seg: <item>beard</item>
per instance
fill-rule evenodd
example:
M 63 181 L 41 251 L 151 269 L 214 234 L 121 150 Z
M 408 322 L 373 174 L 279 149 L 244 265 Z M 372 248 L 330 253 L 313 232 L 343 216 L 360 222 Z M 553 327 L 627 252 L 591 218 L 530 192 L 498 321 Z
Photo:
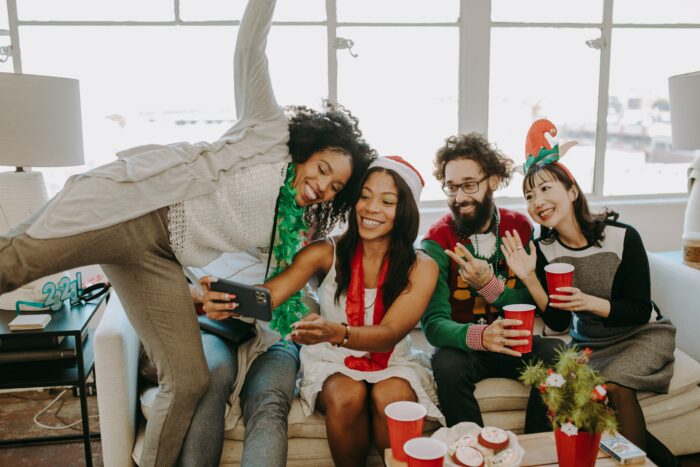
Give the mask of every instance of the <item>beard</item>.
M 488 224 L 495 208 L 493 201 L 493 192 L 489 186 L 481 202 L 475 200 L 458 203 L 456 202 L 449 205 L 457 232 L 465 238 L 469 237 L 475 233 L 481 232 Z M 470 205 L 474 206 L 474 211 L 469 214 L 464 214 L 460 212 L 460 208 L 465 207 Z

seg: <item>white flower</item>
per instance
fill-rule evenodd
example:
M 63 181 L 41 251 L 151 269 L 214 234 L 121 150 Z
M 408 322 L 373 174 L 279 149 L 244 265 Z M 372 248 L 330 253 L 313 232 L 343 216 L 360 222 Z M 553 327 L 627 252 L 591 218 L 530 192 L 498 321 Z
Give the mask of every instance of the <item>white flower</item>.
M 546 379 L 546 383 L 548 386 L 560 388 L 561 387 L 565 384 L 565 380 L 562 375 L 561 375 L 557 373 L 551 373 Z
M 593 391 L 596 395 L 596 400 L 601 400 L 605 398 L 607 392 L 605 388 L 601 385 L 596 385 Z
M 568 422 L 562 425 L 561 426 L 561 432 L 565 433 L 566 435 L 571 436 L 577 435 L 578 431 L 578 429 L 575 425 L 570 422 Z

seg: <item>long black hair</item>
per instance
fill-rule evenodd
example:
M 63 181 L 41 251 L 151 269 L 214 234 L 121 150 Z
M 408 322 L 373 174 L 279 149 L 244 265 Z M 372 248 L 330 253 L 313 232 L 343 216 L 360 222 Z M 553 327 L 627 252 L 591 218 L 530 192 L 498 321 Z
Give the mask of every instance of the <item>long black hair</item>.
M 304 219 L 311 228 L 311 235 L 314 240 L 326 236 L 339 221 L 343 221 L 350 210 L 359 190 L 360 180 L 370 163 L 377 157 L 376 153 L 362 137 L 362 133 L 359 128 L 359 120 L 348 110 L 341 105 L 323 101 L 323 111 L 319 111 L 303 106 L 291 106 L 285 108 L 289 124 L 290 139 L 288 145 L 292 160 L 296 165 L 305 162 L 312 154 L 325 149 L 334 150 L 351 158 L 352 174 L 345 187 L 329 201 L 309 206 L 306 210 Z
M 616 212 L 606 208 L 600 213 L 594 214 L 590 211 L 586 197 L 577 182 L 571 178 L 565 169 L 559 163 L 534 164 L 525 175 L 523 182 L 523 192 L 534 189 L 537 175 L 546 179 L 553 179 L 562 183 L 568 192 L 574 186 L 577 192 L 577 196 L 573 203 L 574 216 L 581 230 L 589 245 L 600 246 L 605 237 L 604 232 L 605 224 L 608 219 L 616 221 L 620 215 Z M 556 230 L 542 226 L 540 239 L 543 244 L 551 244 L 557 237 Z
M 360 188 L 372 173 L 384 172 L 390 175 L 393 179 L 398 191 L 398 200 L 393 228 L 390 234 L 390 245 L 387 253 L 389 262 L 387 275 L 383 287 L 383 302 L 386 311 L 396 299 L 405 289 L 410 288 L 409 274 L 416 261 L 416 254 L 413 244 L 418 234 L 419 222 L 419 211 L 411 190 L 403 179 L 393 171 L 382 167 L 373 167 L 362 178 Z M 353 203 L 348 222 L 348 227 L 346 231 L 337 242 L 336 257 L 336 287 L 335 302 L 339 302 L 340 296 L 348 290 L 351 273 L 351 261 L 360 239 L 356 215 L 356 203 Z

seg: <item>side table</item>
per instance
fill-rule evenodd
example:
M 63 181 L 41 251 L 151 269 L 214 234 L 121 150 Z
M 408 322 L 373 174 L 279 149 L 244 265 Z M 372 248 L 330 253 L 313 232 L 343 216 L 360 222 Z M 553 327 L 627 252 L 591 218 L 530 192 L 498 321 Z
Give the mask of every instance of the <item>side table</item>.
M 518 441 L 525 451 L 521 467 L 553 467 L 558 465 L 553 431 L 533 434 L 517 435 Z M 597 467 L 610 467 L 622 465 L 612 459 L 608 454 L 601 450 L 598 450 L 598 458 L 595 465 Z M 403 467 L 408 464 L 395 460 L 392 455 L 390 448 L 385 451 L 385 463 L 387 467 Z M 648 458 L 644 464 L 633 464 L 636 466 L 656 466 Z
M 0 339 L 5 340 L 22 339 L 23 336 L 39 334 L 53 336 L 64 336 L 64 343 L 77 351 L 74 359 L 8 363 L 0 363 L 0 389 L 10 389 L 65 386 L 76 386 L 79 391 L 83 434 L 78 434 L 16 439 L 0 441 L 0 446 L 35 444 L 79 440 L 83 439 L 86 465 L 93 467 L 90 439 L 99 439 L 100 433 L 90 433 L 87 405 L 87 387 L 86 380 L 94 368 L 93 339 L 89 324 L 99 308 L 105 306 L 109 293 L 84 305 L 70 308 L 66 307 L 56 312 L 51 313 L 51 320 L 44 329 L 28 331 L 10 331 L 8 324 L 17 315 L 13 310 L 0 310 Z

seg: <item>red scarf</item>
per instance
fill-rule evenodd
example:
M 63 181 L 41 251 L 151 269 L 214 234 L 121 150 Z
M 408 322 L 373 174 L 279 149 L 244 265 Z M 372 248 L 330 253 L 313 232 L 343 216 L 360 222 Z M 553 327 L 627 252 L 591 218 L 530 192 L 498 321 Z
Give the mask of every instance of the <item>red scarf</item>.
M 365 292 L 363 262 L 362 258 L 363 252 L 361 240 L 357 246 L 351 261 L 351 273 L 346 300 L 346 314 L 348 325 L 355 327 L 364 326 L 365 308 Z M 370 352 L 369 358 L 349 356 L 345 358 L 344 363 L 348 368 L 361 371 L 379 371 L 387 368 L 389 359 L 393 350 L 385 352 Z M 374 326 L 380 324 L 385 312 L 383 300 L 383 285 L 385 281 L 388 269 L 388 258 L 382 262 L 378 279 L 374 309 L 373 322 Z

